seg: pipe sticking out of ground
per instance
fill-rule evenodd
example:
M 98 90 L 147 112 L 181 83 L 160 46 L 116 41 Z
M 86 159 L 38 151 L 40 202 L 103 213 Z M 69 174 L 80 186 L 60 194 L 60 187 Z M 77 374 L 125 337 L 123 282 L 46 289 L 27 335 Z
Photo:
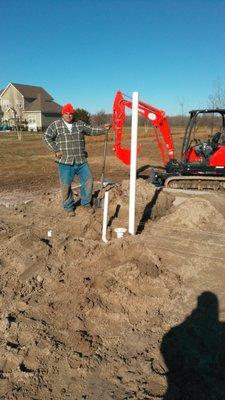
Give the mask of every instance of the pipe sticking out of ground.
M 130 174 L 130 184 L 129 207 L 129 226 L 128 230 L 130 234 L 135 235 L 135 218 L 136 196 L 136 180 L 137 166 L 136 168 L 137 160 L 137 145 L 138 123 L 138 92 L 133 92 L 132 97 L 132 117 L 131 140 L 131 151 Z

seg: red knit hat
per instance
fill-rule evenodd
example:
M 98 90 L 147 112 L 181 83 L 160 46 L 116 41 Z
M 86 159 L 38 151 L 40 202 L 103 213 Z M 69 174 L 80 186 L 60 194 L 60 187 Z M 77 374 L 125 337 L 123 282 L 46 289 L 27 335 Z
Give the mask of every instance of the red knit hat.
M 73 108 L 72 104 L 68 103 L 69 104 L 66 104 L 62 107 L 61 114 L 70 113 L 72 114 L 75 113 L 75 109 Z

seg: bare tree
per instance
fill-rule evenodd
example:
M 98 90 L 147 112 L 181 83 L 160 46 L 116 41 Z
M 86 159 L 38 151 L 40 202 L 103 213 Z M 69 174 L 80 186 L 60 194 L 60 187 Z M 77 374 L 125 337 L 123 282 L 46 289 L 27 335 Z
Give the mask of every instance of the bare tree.
M 183 127 L 184 123 L 184 102 L 183 98 L 181 99 L 179 98 L 178 100 L 180 108 L 181 114 L 180 113 L 181 117 L 181 124 Z
M 106 114 L 104 110 L 102 110 L 100 111 L 94 115 L 92 115 L 92 119 L 91 117 L 92 123 L 94 125 L 102 125 L 108 123 L 110 123 L 111 119 L 111 114 Z
M 13 118 L 12 118 L 14 126 L 15 127 L 18 139 L 19 140 L 21 141 L 22 139 L 21 130 L 20 132 L 19 118 L 17 114 L 17 112 L 14 107 L 9 107 L 8 111 L 9 110 L 11 110 L 13 113 Z
M 209 97 L 208 99 L 210 108 L 225 108 L 225 85 L 218 79 L 214 84 L 213 92 Z

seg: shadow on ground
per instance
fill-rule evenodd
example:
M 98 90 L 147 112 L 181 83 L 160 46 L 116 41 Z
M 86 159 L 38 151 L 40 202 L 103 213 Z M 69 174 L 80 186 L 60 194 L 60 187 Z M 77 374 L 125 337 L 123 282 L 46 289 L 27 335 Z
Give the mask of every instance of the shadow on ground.
M 218 300 L 215 294 L 211 292 L 203 292 L 198 298 L 198 303 L 196 308 L 181 324 L 174 327 L 164 336 L 161 346 L 161 351 L 168 369 L 167 377 L 168 383 L 168 388 L 163 400 L 185 400 L 189 399 L 196 400 L 206 400 L 225 399 L 225 323 L 218 321 Z

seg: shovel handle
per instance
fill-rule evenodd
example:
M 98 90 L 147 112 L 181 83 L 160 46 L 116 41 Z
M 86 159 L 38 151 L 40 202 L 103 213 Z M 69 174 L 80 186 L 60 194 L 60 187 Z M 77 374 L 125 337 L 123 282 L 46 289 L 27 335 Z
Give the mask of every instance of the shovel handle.
M 104 149 L 103 154 L 103 164 L 102 168 L 101 181 L 101 190 L 103 189 L 104 175 L 105 171 L 106 157 L 107 150 L 108 136 L 109 128 L 105 133 Z

